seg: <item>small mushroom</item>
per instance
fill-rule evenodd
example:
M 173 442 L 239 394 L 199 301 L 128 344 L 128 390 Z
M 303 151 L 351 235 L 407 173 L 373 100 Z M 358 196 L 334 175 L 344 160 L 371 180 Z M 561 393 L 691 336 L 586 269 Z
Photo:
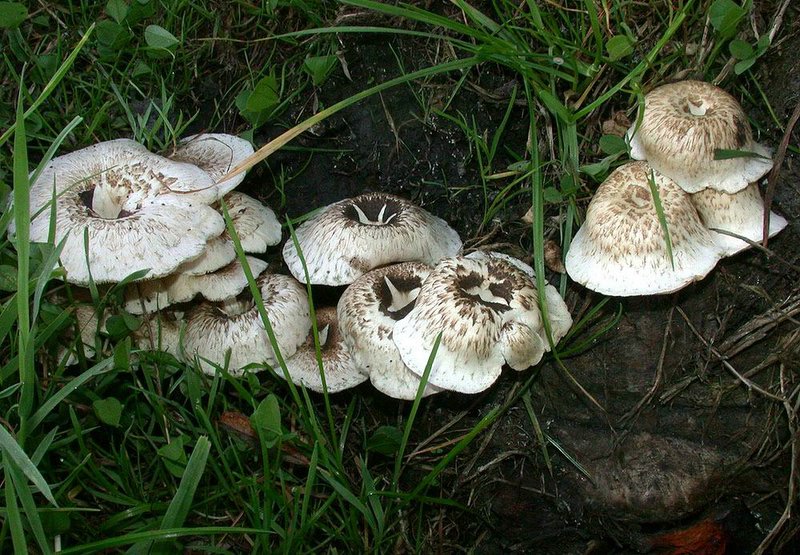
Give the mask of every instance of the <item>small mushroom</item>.
M 645 162 L 630 162 L 614 170 L 600 186 L 589 204 L 584 223 L 575 235 L 565 259 L 566 270 L 572 279 L 590 289 L 607 295 L 628 296 L 670 293 L 701 279 L 712 270 L 722 255 L 722 250 L 716 243 L 711 233 L 703 224 L 688 194 L 668 178 L 656 172 Z M 654 199 L 650 189 L 649 179 L 653 179 L 657 187 L 672 246 L 672 259 L 668 253 L 665 235 L 659 220 Z
M 185 137 L 168 155 L 169 159 L 190 163 L 199 167 L 209 174 L 215 182 L 255 152 L 250 142 L 234 135 L 219 133 L 207 133 Z M 245 173 L 243 172 L 224 182 L 224 187 L 229 191 L 238 186 L 245 177 Z
M 85 285 L 92 279 L 99 283 L 118 282 L 138 270 L 149 269 L 148 279 L 171 274 L 183 262 L 199 255 L 210 238 L 220 234 L 225 225 L 219 214 L 206 204 L 217 199 L 220 193 L 207 174 L 195 166 L 177 162 L 150 153 L 139 144 L 128 140 L 117 140 L 99 144 L 53 159 L 30 187 L 30 204 L 33 217 L 30 230 L 31 241 L 47 242 L 50 229 L 50 211 L 47 207 L 55 193 L 55 243 L 64 242 L 61 258 L 69 282 Z
M 335 307 L 316 308 L 316 316 L 322 366 L 324 372 L 326 389 L 330 393 L 334 393 L 357 386 L 367 380 L 368 376 L 357 369 L 350 350 L 341 336 Z M 322 376 L 317 358 L 316 348 L 312 331 L 309 331 L 306 341 L 300 345 L 294 355 L 286 359 L 286 369 L 292 382 L 303 386 L 315 392 L 323 392 Z M 275 371 L 279 377 L 285 378 L 283 370 L 276 366 Z
M 772 167 L 769 150 L 754 141 L 748 119 L 736 99 L 723 90 L 709 83 L 689 80 L 660 86 L 645 95 L 644 114 L 638 126 L 634 124 L 628 131 L 632 159 L 647 160 L 652 167 L 674 181 L 687 192 L 694 193 L 709 187 L 729 193 L 737 192 L 766 174 Z M 717 160 L 714 153 L 720 149 L 750 152 L 754 155 Z
M 272 210 L 257 200 L 245 194 L 234 191 L 224 197 L 232 224 L 237 234 L 244 253 L 265 253 L 268 247 L 281 241 L 281 226 Z M 225 228 L 222 234 L 209 240 L 206 248 L 200 256 L 181 265 L 176 272 L 185 274 L 199 275 L 215 271 L 232 262 L 236 255 L 233 241 Z M 221 207 L 216 207 L 221 213 Z
M 478 259 L 455 257 L 441 261 L 422 284 L 414 308 L 394 326 L 394 341 L 404 362 L 412 372 L 422 377 L 432 353 L 436 338 L 441 333 L 441 340 L 431 366 L 429 383 L 441 388 L 466 393 L 477 393 L 491 386 L 500 375 L 504 362 L 516 370 L 523 370 L 537 363 L 548 348 L 540 333 L 542 325 L 538 304 L 538 293 L 530 277 L 510 263 L 496 258 Z
M 370 193 L 331 204 L 296 229 L 296 238 L 302 252 L 312 284 L 337 286 L 349 284 L 369 270 L 386 264 L 407 261 L 419 261 L 432 264 L 445 257 L 455 255 L 460 249 L 462 243 L 456 232 L 444 221 L 404 199 L 384 193 Z M 289 269 L 298 280 L 305 282 L 303 267 L 294 243 L 290 238 L 284 246 L 283 255 Z
M 189 359 L 199 358 L 201 370 L 212 376 L 218 367 L 222 367 L 229 355 L 228 370 L 233 376 L 241 376 L 250 364 L 276 366 L 276 356 L 252 296 L 247 292 L 238 297 L 221 303 L 203 302 L 188 312 L 184 340 L 184 354 Z M 257 281 L 267 315 L 274 332 L 276 343 L 283 357 L 289 358 L 305 340 L 311 325 L 309 307 L 305 289 L 296 281 L 290 277 L 277 274 L 263 274 Z M 263 369 L 255 365 L 254 372 Z
M 747 242 L 727 234 L 718 232 L 714 230 L 726 231 L 756 242 L 762 241 L 763 233 L 764 203 L 755 182 L 733 195 L 711 189 L 701 191 L 692 195 L 691 199 L 705 225 L 712 229 L 714 238 L 722 247 L 726 256 L 735 254 L 749 247 Z M 787 223 L 786 219 L 771 211 L 768 237 L 774 236 L 786 227 Z
M 199 294 L 207 300 L 214 302 L 222 301 L 235 297 L 241 293 L 247 285 L 247 277 L 239 260 L 234 261 L 215 272 L 200 275 L 176 274 L 157 280 L 142 281 L 131 284 L 126 291 L 125 309 L 133 314 L 150 313 L 174 304 L 190 301 Z M 247 260 L 254 277 L 258 277 L 267 269 L 268 263 L 248 255 Z
M 373 386 L 384 394 L 397 399 L 412 400 L 416 397 L 420 384 L 420 377 L 409 369 L 403 361 L 393 340 L 393 331 L 397 322 L 407 315 L 413 307 L 423 281 L 433 269 L 426 264 L 415 262 L 405 262 L 373 270 L 360 277 L 344 291 L 337 306 L 340 330 L 358 369 L 368 375 Z M 439 393 L 442 389 L 427 383 L 423 396 Z

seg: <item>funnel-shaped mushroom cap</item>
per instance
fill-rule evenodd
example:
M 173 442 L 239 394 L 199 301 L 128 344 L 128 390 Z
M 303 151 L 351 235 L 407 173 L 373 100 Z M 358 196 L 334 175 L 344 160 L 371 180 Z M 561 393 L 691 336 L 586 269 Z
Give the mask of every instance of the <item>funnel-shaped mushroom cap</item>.
M 565 260 L 567 272 L 572 279 L 590 289 L 607 295 L 628 296 L 670 293 L 704 277 L 715 265 L 722 255 L 722 250 L 716 243 L 711 233 L 703 224 L 687 193 L 666 177 L 654 171 L 644 162 L 632 162 L 619 167 L 600 185 L 587 210 L 585 221 L 574 237 Z M 657 187 L 671 241 L 673 266 L 667 251 L 665 235 L 660 223 L 648 180 L 652 176 Z
M 350 351 L 340 335 L 335 306 L 316 309 L 317 327 L 322 365 L 324 369 L 325 383 L 328 393 L 334 393 L 357 386 L 367 380 L 368 376 L 357 369 Z M 316 392 L 323 392 L 323 387 L 312 330 L 305 341 L 298 349 L 296 353 L 286 360 L 286 367 L 292 382 Z M 278 376 L 285 378 L 283 370 L 276 365 L 275 371 Z
M 683 81 L 658 87 L 645 96 L 644 115 L 637 129 L 635 125 L 628 130 L 632 158 L 639 160 L 647 160 L 653 168 L 670 178 L 686 191 L 693 193 L 709 187 L 730 193 L 741 190 L 767 173 L 772 167 L 769 151 L 754 141 L 748 120 L 737 100 L 717 86 L 700 81 Z M 757 155 L 715 161 L 715 151 L 720 149 L 751 152 Z
M 209 174 L 215 182 L 255 152 L 249 141 L 233 135 L 218 133 L 205 134 L 193 135 L 182 140 L 167 156 L 171 159 L 194 164 Z M 245 177 L 246 173 L 242 172 L 221 184 L 227 192 L 238 186 Z
M 368 374 L 374 387 L 386 395 L 398 399 L 411 400 L 415 398 L 420 385 L 420 377 L 410 371 L 402 360 L 393 339 L 393 331 L 397 322 L 409 313 L 413 307 L 423 281 L 432 271 L 431 266 L 416 262 L 405 262 L 373 270 L 360 277 L 344 291 L 337 306 L 341 333 L 352 354 L 358 369 Z M 427 384 L 422 396 L 440 392 L 440 388 Z
M 545 284 L 545 301 L 550 324 L 553 342 L 557 343 L 571 328 L 573 321 L 568 308 L 564 300 L 553 285 Z M 492 251 L 473 251 L 466 258 L 484 259 L 496 258 L 507 261 L 528 275 L 535 283 L 536 277 L 534 269 L 523 261 L 504 253 Z M 546 341 L 543 325 L 539 334 Z M 546 350 L 550 350 L 549 343 Z
M 36 214 L 31 223 L 31 241 L 47 241 L 50 224 L 50 211 L 47 207 L 55 191 L 57 195 L 55 213 L 55 243 L 67 237 L 61 257 L 69 282 L 87 284 L 91 276 L 97 282 L 117 282 L 136 271 L 149 268 L 148 279 L 170 274 L 184 261 L 198 256 L 209 238 L 220 234 L 225 227 L 220 215 L 204 203 L 216 200 L 217 192 L 209 176 L 193 165 L 175 162 L 150 153 L 139 144 L 129 140 L 117 140 L 92 146 L 54 159 L 31 186 L 30 197 L 32 214 Z M 88 265 L 84 237 L 88 240 Z
M 187 322 L 184 337 L 184 351 L 187 358 L 192 359 L 197 355 L 202 371 L 214 375 L 217 366 L 223 367 L 228 351 L 230 355 L 228 370 L 233 375 L 242 375 L 245 367 L 251 364 L 276 366 L 276 357 L 255 303 L 250 295 L 246 293 L 239 298 L 216 304 L 203 302 L 187 314 Z M 292 278 L 277 274 L 264 274 L 258 280 L 260 292 L 279 350 L 284 358 L 290 357 L 305 340 L 311 325 L 306 290 Z
M 722 247 L 726 256 L 732 255 L 749 247 L 748 243 L 729 235 L 713 231 L 717 229 L 739 235 L 755 242 L 760 242 L 763 235 L 764 204 L 759 192 L 757 184 L 753 183 L 738 193 L 730 194 L 708 189 L 692 195 L 691 199 L 706 227 L 711 228 L 715 239 Z M 773 236 L 785 228 L 788 222 L 778 214 L 770 212 L 769 237 Z
M 429 382 L 441 388 L 467 393 L 477 393 L 491 386 L 500 375 L 505 361 L 514 369 L 522 370 L 537 363 L 545 352 L 546 344 L 538 334 L 541 325 L 537 291 L 530 277 L 509 263 L 498 259 L 474 259 L 456 257 L 441 261 L 423 283 L 413 309 L 394 326 L 394 340 L 405 364 L 416 374 L 423 375 L 437 336 L 441 333 L 441 341 L 431 367 Z
M 434 264 L 442 258 L 455 255 L 460 249 L 462 243 L 456 232 L 443 220 L 401 198 L 383 193 L 369 193 L 332 204 L 296 229 L 296 237 L 306 263 L 311 283 L 332 286 L 347 285 L 371 269 L 394 262 L 417 261 Z M 293 275 L 301 281 L 305 281 L 302 263 L 292 240 L 287 240 L 283 250 L 284 259 Z
M 227 300 L 240 294 L 247 286 L 247 278 L 239 260 L 234 261 L 215 272 L 201 275 L 175 274 L 161 279 L 137 282 L 127 287 L 125 299 L 125 309 L 133 314 L 151 313 L 170 305 L 189 301 L 199 294 L 209 301 L 216 302 Z M 260 276 L 266 269 L 269 264 L 259 259 L 247 256 L 247 260 L 254 278 Z

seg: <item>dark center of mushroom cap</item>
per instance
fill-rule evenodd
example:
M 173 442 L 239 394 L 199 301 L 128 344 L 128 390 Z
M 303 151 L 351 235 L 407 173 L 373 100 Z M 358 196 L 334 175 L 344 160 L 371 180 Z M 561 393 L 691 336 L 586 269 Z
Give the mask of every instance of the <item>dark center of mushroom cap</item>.
M 510 309 L 510 302 L 513 292 L 513 287 L 510 281 L 501 277 L 497 277 L 487 278 L 476 271 L 472 271 L 465 275 L 457 277 L 456 285 L 462 296 L 477 304 L 483 305 L 498 312 L 504 312 Z
M 711 115 L 712 111 L 711 107 L 705 99 L 697 95 L 689 95 L 686 99 L 683 109 L 684 114 L 699 117 Z
M 384 276 L 383 280 L 378 282 L 379 289 L 378 293 L 380 302 L 379 308 L 382 313 L 393 320 L 398 321 L 406 316 L 413 309 L 421 287 L 421 280 L 418 276 L 412 275 L 400 275 L 398 276 Z
M 349 220 L 357 224 L 376 226 L 388 225 L 395 221 L 403 209 L 401 204 L 391 197 L 376 195 L 374 196 L 365 196 L 357 197 L 344 207 L 344 216 Z

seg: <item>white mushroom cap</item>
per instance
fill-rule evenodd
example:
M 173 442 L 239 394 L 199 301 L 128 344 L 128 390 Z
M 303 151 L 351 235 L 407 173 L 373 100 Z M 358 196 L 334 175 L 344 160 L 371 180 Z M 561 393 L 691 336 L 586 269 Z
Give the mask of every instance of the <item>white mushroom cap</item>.
M 705 225 L 712 230 L 715 239 L 722 247 L 726 256 L 735 254 L 749 247 L 748 243 L 726 234 L 713 231 L 717 229 L 730 232 L 756 242 L 760 242 L 763 235 L 764 204 L 756 183 L 752 183 L 746 188 L 734 194 L 729 194 L 709 189 L 693 194 L 691 199 Z M 770 211 L 769 237 L 773 236 L 785 228 L 788 223 L 784 217 Z
M 239 238 L 243 251 L 249 253 L 265 253 L 268 246 L 278 244 L 281 239 L 281 226 L 272 210 L 255 199 L 245 194 L 234 191 L 224 197 L 232 224 Z M 234 244 L 226 228 L 222 234 L 209 240 L 206 248 L 201 255 L 182 264 L 177 271 L 184 274 L 199 275 L 215 271 L 232 262 L 236 256 Z M 221 215 L 221 206 L 216 206 Z
M 84 284 L 89 283 L 89 267 L 96 282 L 117 282 L 138 270 L 150 268 L 149 278 L 167 275 L 185 260 L 195 257 L 202 251 L 208 238 L 219 235 L 225 227 L 222 217 L 204 203 L 214 201 L 217 193 L 209 176 L 195 166 L 176 162 L 150 153 L 139 144 L 129 140 L 118 140 L 99 144 L 53 159 L 31 186 L 30 197 L 32 215 L 38 213 L 31 222 L 31 241 L 47 241 L 50 224 L 50 210 L 46 208 L 56 190 L 56 243 L 67 237 L 61 257 L 69 282 Z M 84 233 L 89 237 L 88 266 L 85 252 Z
M 393 339 L 393 331 L 396 323 L 413 308 L 422 283 L 432 270 L 431 266 L 416 262 L 405 262 L 373 270 L 360 277 L 343 292 L 337 307 L 341 335 L 351 351 L 357 368 L 368 375 L 374 387 L 386 395 L 398 399 L 412 400 L 416 397 L 420 384 L 420 377 L 409 370 L 401 358 Z M 422 396 L 441 392 L 441 388 L 427 384 Z
M 276 366 L 276 358 L 258 310 L 249 294 L 245 293 L 240 298 L 216 304 L 203 302 L 188 313 L 184 339 L 184 356 L 191 360 L 197 355 L 202 370 L 211 375 L 225 362 L 226 354 L 230 352 L 228 371 L 234 375 L 242 375 L 245 367 L 251 364 Z M 284 359 L 290 357 L 305 340 L 311 325 L 308 301 L 304 287 L 290 277 L 277 274 L 264 274 L 257 280 L 264 306 L 274 332 L 277 345 Z
M 628 296 L 670 293 L 704 277 L 716 264 L 723 254 L 711 233 L 703 224 L 687 193 L 666 177 L 654 171 L 644 162 L 632 162 L 616 168 L 599 187 L 587 210 L 585 222 L 575 235 L 565 259 L 566 269 L 572 279 L 590 289 L 607 295 Z M 667 252 L 665 236 L 658 218 L 648 179 L 652 175 L 656 183 L 672 245 L 673 268 Z
M 568 332 L 572 325 L 573 320 L 566 304 L 556 288 L 549 284 L 545 284 L 545 301 L 551 328 L 552 338 L 555 344 Z M 519 259 L 504 253 L 492 251 L 474 251 L 466 257 L 479 259 L 496 258 L 507 261 L 528 275 L 535 283 L 536 275 L 532 267 Z M 546 334 L 543 325 L 539 335 L 544 339 Z M 551 350 L 548 344 L 546 351 Z
M 335 307 L 316 308 L 316 315 L 322 365 L 324 369 L 326 387 L 329 393 L 334 393 L 357 386 L 367 380 L 368 376 L 357 369 L 350 351 L 341 336 Z M 286 360 L 286 368 L 293 383 L 304 386 L 314 392 L 323 392 L 322 379 L 316 353 L 313 334 L 310 330 L 306 341 L 298 347 L 297 352 Z M 283 370 L 276 366 L 275 371 L 279 377 L 285 378 Z
M 456 257 L 441 261 L 423 283 L 413 309 L 394 326 L 394 340 L 405 364 L 416 374 L 423 375 L 437 336 L 441 333 L 441 341 L 431 367 L 429 382 L 441 388 L 467 393 L 477 393 L 491 386 L 500 375 L 504 361 L 517 371 L 530 367 L 540 360 L 547 347 L 538 332 L 542 325 L 538 305 L 538 293 L 530 277 L 509 263 L 498 259 L 475 259 Z
M 456 232 L 444 221 L 404 199 L 384 193 L 370 193 L 331 204 L 296 229 L 296 237 L 306 263 L 311 283 L 336 286 L 349 284 L 369 270 L 390 263 L 408 261 L 419 261 L 434 265 L 441 258 L 455 255 L 460 249 L 462 243 Z M 305 278 L 301 261 L 292 239 L 286 241 L 283 251 L 284 259 L 293 275 L 304 282 Z
M 182 355 L 180 345 L 182 320 L 177 313 L 163 311 L 152 314 L 148 314 L 142 319 L 141 326 L 131 334 L 137 348 L 144 350 L 157 350 L 169 353 L 181 361 Z
M 189 301 L 199 294 L 209 301 L 218 302 L 237 296 L 247 287 L 247 278 L 239 260 L 234 261 L 215 272 L 200 275 L 176 274 L 157 280 L 142 281 L 131 284 L 126 290 L 125 309 L 133 314 L 150 313 L 174 304 Z M 259 259 L 247 256 L 247 261 L 253 275 L 257 277 L 265 271 L 269 264 Z
M 255 152 L 250 142 L 234 135 L 219 133 L 208 133 L 185 137 L 168 155 L 169 159 L 190 163 L 199 167 L 209 174 L 215 182 Z M 243 172 L 222 183 L 227 192 L 238 186 L 245 177 L 245 173 Z
M 741 190 L 767 173 L 772 167 L 769 150 L 754 141 L 747 117 L 736 99 L 723 90 L 709 83 L 698 81 L 682 81 L 657 87 L 645 96 L 644 115 L 637 129 L 635 125 L 628 130 L 632 158 L 639 160 L 647 160 L 654 169 L 669 177 L 687 192 L 693 193 L 709 187 L 730 193 Z M 724 160 L 715 160 L 716 149 L 723 149 L 753 152 L 759 156 L 741 157 Z

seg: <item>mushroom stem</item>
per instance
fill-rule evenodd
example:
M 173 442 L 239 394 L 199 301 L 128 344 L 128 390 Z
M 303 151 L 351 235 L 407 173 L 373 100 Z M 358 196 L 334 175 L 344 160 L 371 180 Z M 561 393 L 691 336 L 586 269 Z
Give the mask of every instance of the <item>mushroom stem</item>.
M 392 313 L 400 311 L 411 303 L 416 300 L 421 287 L 417 287 L 405 293 L 398 290 L 389 278 L 388 276 L 384 276 L 384 280 L 390 292 L 391 298 L 391 302 L 387 308 L 388 312 L 392 312 Z

